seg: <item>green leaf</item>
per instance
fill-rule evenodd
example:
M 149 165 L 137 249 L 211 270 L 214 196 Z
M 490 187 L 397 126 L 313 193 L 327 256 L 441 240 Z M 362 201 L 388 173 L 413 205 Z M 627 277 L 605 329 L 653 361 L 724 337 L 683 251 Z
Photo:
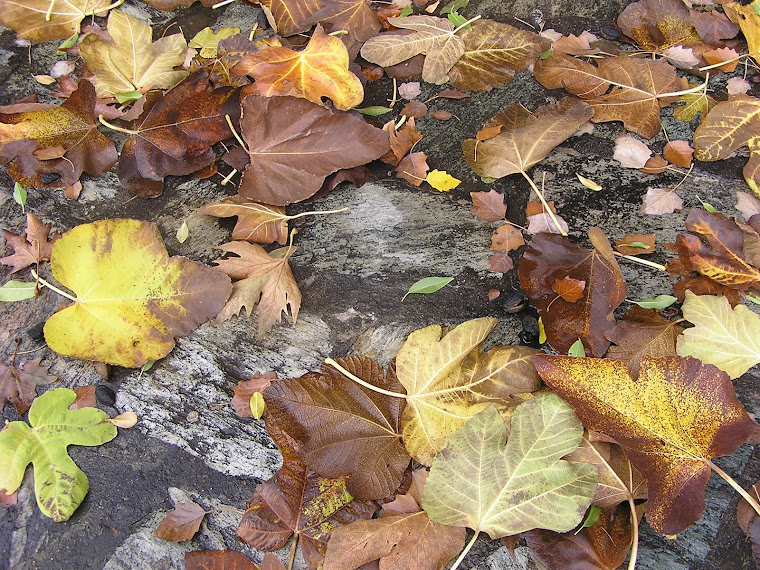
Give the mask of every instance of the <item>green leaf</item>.
M 668 307 L 677 301 L 676 297 L 669 295 L 659 295 L 655 297 L 633 302 L 642 307 L 645 308 L 662 309 Z
M 711 204 L 703 201 L 702 200 L 699 196 L 695 197 L 700 201 L 702 208 L 708 212 L 712 213 L 716 213 L 719 211 L 718 210 L 714 208 Z
M 387 107 L 381 106 L 372 106 L 364 108 L 360 108 L 354 109 L 364 115 L 373 116 L 377 116 L 385 114 L 392 111 L 392 109 Z
M 455 277 L 426 277 L 415 282 L 401 299 L 402 303 L 409 294 L 430 294 L 436 292 L 452 281 Z
M 75 33 L 69 37 L 65 40 L 58 46 L 58 50 L 68 49 L 74 46 L 77 42 L 79 37 L 79 33 Z
M 403 17 L 411 15 L 413 13 L 413 9 L 411 5 L 407 5 L 402 8 L 400 15 L 400 17 Z
M 539 59 L 544 60 L 548 59 L 551 55 L 552 54 L 552 50 L 550 47 L 549 49 L 542 53 L 539 57 Z
M 485 177 L 481 177 L 481 181 L 485 184 L 491 184 L 497 180 L 497 178 Z
M 627 247 L 645 249 L 650 249 L 650 246 L 643 243 L 639 241 L 635 241 L 637 242 L 634 242 L 619 244 L 620 247 Z
M 116 92 L 115 97 L 120 104 L 128 103 L 139 99 L 144 95 L 139 91 L 129 91 L 125 92 L 117 93 Z
M 447 15 L 448 20 L 452 22 L 457 27 L 461 26 L 467 22 L 467 19 L 455 12 L 452 12 Z M 468 24 L 464 29 L 472 30 L 471 26 Z
M 179 243 L 183 243 L 188 239 L 189 235 L 189 228 L 186 221 L 183 222 L 179 229 L 177 230 L 176 237 Z
M 575 534 L 577 535 L 583 528 L 592 527 L 595 525 L 598 520 L 601 513 L 601 507 L 594 505 L 590 507 L 587 515 L 582 524 L 578 529 Z
M 456 13 L 467 6 L 470 0 L 453 0 L 442 7 L 439 13 L 441 15 L 445 15 L 451 13 Z
M 582 341 L 578 338 L 570 347 L 568 353 L 569 356 L 578 357 L 585 357 L 586 355 L 584 347 Z
M 751 292 L 747 292 L 746 297 L 747 300 L 755 304 L 760 304 L 760 297 L 757 293 Z
M 13 302 L 28 299 L 34 297 L 36 294 L 36 282 L 26 282 L 11 280 L 0 287 L 0 302 Z
M 539 334 L 539 344 L 543 344 L 546 343 L 547 339 L 546 331 L 541 317 L 540 316 L 538 320 Z
M 16 182 L 14 186 L 13 197 L 18 204 L 22 206 L 22 211 L 26 212 L 25 211 L 25 206 L 27 202 L 28 195 L 26 189 L 20 183 Z
M 156 362 L 156 360 L 150 360 L 146 362 L 146 363 L 142 365 L 140 369 L 143 373 L 148 371 L 153 367 Z
M 493 539 L 538 528 L 566 533 L 580 523 L 597 486 L 597 470 L 590 464 L 571 464 L 561 458 L 575 450 L 581 442 L 583 427 L 569 405 L 556 394 L 546 392 L 519 405 L 512 415 L 509 439 L 504 421 L 493 406 L 489 406 L 470 420 L 452 436 L 434 458 L 422 499 L 422 506 L 432 521 L 452 526 L 466 526 L 478 532 L 487 532 Z
M 68 409 L 77 397 L 75 392 L 65 388 L 58 388 L 47 392 L 33 401 L 28 416 L 31 427 L 21 420 L 8 423 L 0 435 L 0 489 L 9 494 L 15 492 L 21 484 L 27 466 L 31 462 L 33 466 L 37 503 L 43 514 L 58 522 L 67 521 L 81 503 L 89 489 L 88 479 L 68 455 L 67 450 L 68 445 L 98 446 L 111 440 L 117 435 L 117 429 L 103 411 L 90 407 L 73 410 Z

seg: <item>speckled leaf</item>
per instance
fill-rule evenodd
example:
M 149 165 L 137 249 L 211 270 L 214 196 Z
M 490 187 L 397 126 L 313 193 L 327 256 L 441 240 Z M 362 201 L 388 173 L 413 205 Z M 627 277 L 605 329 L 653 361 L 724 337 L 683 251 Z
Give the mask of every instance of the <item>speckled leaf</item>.
M 638 379 L 634 381 L 629 375 L 625 363 L 616 360 L 538 355 L 533 360 L 545 382 L 571 405 L 585 426 L 615 439 L 623 448 L 631 462 L 647 480 L 649 499 L 646 516 L 651 527 L 663 534 L 678 534 L 699 519 L 705 507 L 704 492 L 711 470 L 707 462 L 710 458 L 732 454 L 759 427 L 748 415 L 737 398 L 728 375 L 711 365 L 703 365 L 697 359 L 676 357 L 643 358 Z
M 68 520 L 83 500 L 89 489 L 88 479 L 67 453 L 68 445 L 98 446 L 111 440 L 117 435 L 117 429 L 104 412 L 95 408 L 67 409 L 76 399 L 75 391 L 64 388 L 58 388 L 47 392 L 34 401 L 29 411 L 29 425 L 20 421 L 9 422 L 0 434 L 0 491 L 9 494 L 15 492 L 21 484 L 27 465 L 33 463 L 37 503 L 43 514 L 58 522 Z
M 0 2 L 0 24 L 16 31 L 19 37 L 34 42 L 65 39 L 80 32 L 80 21 L 87 16 L 95 14 L 103 16 L 105 12 L 97 12 L 111 5 L 110 0 L 54 0 L 51 5 L 50 0 L 17 0 Z
M 41 359 L 35 359 L 24 363 L 18 367 L 12 362 L 11 366 L 0 362 L 0 410 L 8 401 L 13 403 L 19 416 L 24 414 L 36 397 L 36 385 L 41 384 L 47 384 L 57 380 L 56 376 L 48 373 L 48 367 L 40 365 Z

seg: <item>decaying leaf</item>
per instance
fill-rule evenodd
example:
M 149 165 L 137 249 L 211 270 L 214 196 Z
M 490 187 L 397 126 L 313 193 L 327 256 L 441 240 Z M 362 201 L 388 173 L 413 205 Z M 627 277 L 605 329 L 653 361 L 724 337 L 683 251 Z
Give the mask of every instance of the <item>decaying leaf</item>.
M 635 40 L 641 49 L 652 51 L 660 51 L 669 47 L 679 45 L 693 48 L 703 51 L 707 48 L 691 23 L 689 8 L 681 0 L 639 0 L 628 5 L 618 17 L 617 23 L 621 30 L 629 37 Z
M 288 234 L 288 216 L 286 216 L 284 207 L 267 205 L 249 201 L 240 195 L 235 195 L 220 202 L 207 204 L 198 210 L 198 214 L 222 217 L 238 216 L 238 220 L 232 232 L 232 239 L 268 244 L 276 241 L 283 245 L 287 242 Z
M 48 374 L 48 367 L 40 364 L 41 358 L 25 362 L 20 366 L 16 367 L 13 361 L 10 366 L 0 362 L 0 408 L 8 402 L 12 402 L 18 414 L 22 415 L 27 411 L 36 397 L 36 385 L 41 384 L 48 384 L 56 380 L 56 376 Z
M 309 30 L 313 25 L 313 17 L 324 3 L 319 0 L 262 0 L 261 4 L 271 12 L 277 32 L 282 36 L 289 36 Z
M 7 246 L 13 248 L 15 254 L 0 258 L 0 264 L 11 266 L 10 275 L 33 264 L 39 265 L 42 261 L 49 261 L 54 243 L 60 238 L 61 234 L 57 231 L 50 235 L 52 223 L 44 224 L 31 212 L 27 212 L 27 228 L 24 235 L 17 235 L 3 229 Z
M 710 95 L 703 91 L 698 92 L 681 95 L 676 101 L 685 103 L 682 105 L 675 105 L 673 108 L 673 117 L 682 121 L 692 121 L 698 113 L 703 120 L 718 102 Z M 689 84 L 689 87 L 695 87 L 697 84 Z
M 523 237 L 521 231 L 509 223 L 505 223 L 497 229 L 491 237 L 491 245 L 490 249 L 493 251 L 504 251 L 508 252 L 523 246 L 525 242 Z
M 189 540 L 197 533 L 207 512 L 199 505 L 191 501 L 174 504 L 174 509 L 167 514 L 153 533 L 153 536 L 176 542 L 180 542 Z
M 11 2 L 0 2 L 0 24 L 16 31 L 19 38 L 23 38 L 32 42 L 39 42 L 64 39 L 79 33 L 81 21 L 88 16 L 96 15 L 101 16 L 105 15 L 104 9 L 112 6 L 111 0 L 57 0 L 51 4 L 50 0 L 23 0 Z
M 504 195 L 492 189 L 488 192 L 471 192 L 470 195 L 473 201 L 472 212 L 478 219 L 488 222 L 503 220 L 506 214 L 507 208 L 504 202 Z
M 567 276 L 562 279 L 556 280 L 552 285 L 552 289 L 564 300 L 570 303 L 574 303 L 583 298 L 586 282 L 581 280 L 574 279 Z
M 639 212 L 644 214 L 657 215 L 672 213 L 675 211 L 680 211 L 684 206 L 683 201 L 673 188 L 660 188 L 650 187 L 642 198 L 642 205 Z
M 710 476 L 709 458 L 732 454 L 758 428 L 737 399 L 729 376 L 711 365 L 702 365 L 697 359 L 676 357 L 653 358 L 645 357 L 641 362 L 638 380 L 631 379 L 624 363 L 610 359 L 579 358 L 540 355 L 533 358 L 536 366 L 545 382 L 572 406 L 585 426 L 615 439 L 623 448 L 628 458 L 647 480 L 648 493 L 647 520 L 656 531 L 667 535 L 680 533 L 700 517 L 705 507 L 704 489 Z
M 67 454 L 68 445 L 97 446 L 112 440 L 117 434 L 117 427 L 110 423 L 106 413 L 95 408 L 67 409 L 76 399 L 75 391 L 64 388 L 58 388 L 47 392 L 33 402 L 29 411 L 29 425 L 21 421 L 8 422 L 0 434 L 0 491 L 10 494 L 16 491 L 21 484 L 28 464 L 33 464 L 37 503 L 42 513 L 57 522 L 68 520 L 83 500 L 89 489 L 89 483 L 87 477 Z
M 240 34 L 241 30 L 237 27 L 225 27 L 220 29 L 216 32 L 210 27 L 206 27 L 196 34 L 188 43 L 188 47 L 199 50 L 197 55 L 202 58 L 215 58 L 218 54 L 218 46 L 221 41 L 227 38 Z
M 432 521 L 451 526 L 466 526 L 478 532 L 486 532 L 493 539 L 537 528 L 545 528 L 561 532 L 569 531 L 578 524 L 591 501 L 597 482 L 597 473 L 593 466 L 581 464 L 571 465 L 560 459 L 577 448 L 584 430 L 568 404 L 555 394 L 542 394 L 518 406 L 512 416 L 508 440 L 504 420 L 492 405 L 485 408 L 448 439 L 445 446 L 435 458 L 423 494 L 423 507 Z
M 51 264 L 53 276 L 76 294 L 75 302 L 47 319 L 44 329 L 45 338 L 50 348 L 63 355 L 129 367 L 139 367 L 148 361 L 161 359 L 172 350 L 175 338 L 186 335 L 220 311 L 232 289 L 230 281 L 217 270 L 181 257 L 169 257 L 155 224 L 136 220 L 114 219 L 80 225 L 69 231 L 54 245 Z
M 652 153 L 650 149 L 641 141 L 626 133 L 620 133 L 616 139 L 613 158 L 619 162 L 623 167 L 640 169 L 645 167 Z

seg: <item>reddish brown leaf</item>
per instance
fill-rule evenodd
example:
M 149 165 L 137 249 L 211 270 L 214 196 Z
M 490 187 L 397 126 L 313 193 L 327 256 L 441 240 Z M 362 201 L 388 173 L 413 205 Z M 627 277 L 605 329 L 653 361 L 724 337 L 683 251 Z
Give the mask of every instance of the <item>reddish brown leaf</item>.
M 454 115 L 450 112 L 446 110 L 439 110 L 434 112 L 430 116 L 435 119 L 442 121 L 447 121 L 451 119 Z
M 95 392 L 97 387 L 96 385 L 90 385 L 88 386 L 78 386 L 73 389 L 77 396 L 75 400 L 68 408 L 72 410 L 87 407 L 97 407 L 97 400 Z
M 411 118 L 419 118 L 424 117 L 427 113 L 428 109 L 426 104 L 420 101 L 413 100 L 404 105 L 401 111 L 401 114 Z
M 692 162 L 693 154 L 694 150 L 688 142 L 683 140 L 672 140 L 666 144 L 663 150 L 663 157 L 675 165 L 684 168 L 689 168 Z
M 497 253 L 490 256 L 489 261 L 489 267 L 492 272 L 499 273 L 505 273 L 510 271 L 514 268 L 514 263 L 511 257 L 505 253 Z
M 619 252 L 625 255 L 644 255 L 654 253 L 656 242 L 656 234 L 636 234 L 632 235 L 628 234 L 623 240 L 616 240 L 616 247 Z M 646 247 L 628 245 L 630 244 L 640 244 Z
M 495 231 L 491 238 L 491 245 L 490 249 L 493 251 L 511 251 L 524 245 L 525 243 L 524 239 L 520 230 L 508 223 L 505 223 Z
M 0 490 L 0 504 L 9 505 L 18 505 L 18 490 L 10 494 L 8 494 Z
M 415 152 L 403 157 L 395 168 L 396 176 L 406 180 L 415 186 L 419 186 L 424 182 L 429 169 L 427 162 L 427 155 L 423 152 Z
M 568 239 L 556 234 L 538 234 L 534 236 L 519 265 L 519 273 L 521 286 L 529 296 L 532 305 L 537 307 L 542 318 L 549 344 L 560 353 L 567 353 L 573 342 L 580 338 L 593 356 L 603 356 L 610 344 L 604 334 L 615 326 L 613 311 L 626 298 L 627 288 L 606 238 L 598 228 L 591 228 L 589 235 L 596 249 L 585 249 L 571 243 Z M 552 286 L 556 281 L 566 277 L 586 282 L 584 297 L 575 303 L 570 303 L 558 297 Z
M 645 173 L 654 174 L 658 174 L 663 172 L 667 169 L 668 161 L 658 155 L 652 157 L 647 160 L 644 166 L 640 170 Z
M 23 236 L 14 234 L 6 230 L 2 230 L 6 239 L 6 245 L 14 249 L 14 254 L 0 259 L 0 264 L 11 266 L 11 274 L 35 264 L 39 265 L 43 261 L 49 261 L 54 243 L 61 237 L 61 233 L 55 232 L 50 236 L 51 223 L 44 224 L 31 212 L 27 212 L 27 229 Z
M 368 124 L 361 118 L 351 114 L 337 113 L 305 100 L 289 97 L 268 98 L 248 95 L 243 101 L 241 122 L 242 134 L 247 143 L 250 162 L 246 168 L 239 188 L 240 195 L 251 200 L 280 206 L 306 199 L 318 191 L 327 175 L 342 169 L 363 165 L 385 154 L 390 147 L 387 133 Z
M 703 11 L 690 10 L 689 15 L 689 21 L 696 30 L 699 36 L 709 45 L 715 45 L 720 43 L 720 40 L 733 38 L 739 33 L 739 26 L 728 19 L 726 15 L 716 10 Z
M 237 195 L 227 198 L 219 203 L 211 203 L 199 208 L 198 214 L 222 217 L 238 216 L 238 220 L 232 232 L 232 239 L 268 244 L 276 241 L 282 244 L 286 244 L 288 237 L 288 221 L 284 207 L 272 206 L 251 202 L 241 196 Z
M 40 365 L 41 358 L 23 363 L 19 368 L 12 364 L 8 366 L 0 361 L 0 407 L 4 406 L 6 402 L 13 402 L 19 415 L 26 413 L 36 396 L 36 385 L 41 384 L 47 384 L 56 380 L 56 376 L 48 374 L 48 367 Z
M 262 392 L 271 385 L 271 381 L 277 378 L 276 372 L 271 371 L 264 374 L 254 374 L 251 379 L 239 382 L 233 387 L 234 395 L 231 404 L 240 418 L 252 417 L 250 402 L 250 398 L 257 392 Z
M 289 434 L 299 442 L 299 458 L 323 477 L 334 478 L 348 475 L 347 490 L 358 499 L 381 499 L 388 496 L 398 488 L 410 458 L 400 441 L 399 420 L 404 401 L 400 399 L 383 395 L 360 386 L 329 366 L 324 366 L 321 373 L 310 373 L 300 378 L 280 381 L 268 388 L 264 394 L 268 412 L 281 425 L 287 425 Z M 372 384 L 394 392 L 403 391 L 392 366 L 386 375 L 375 361 L 365 357 L 349 357 L 338 361 L 349 372 Z
M 157 529 L 153 532 L 153 536 L 176 542 L 180 542 L 190 540 L 199 529 L 202 521 L 206 513 L 204 509 L 194 502 L 184 502 L 176 504 L 173 511 L 169 512 L 161 522 Z
M 552 288 L 561 298 L 570 303 L 574 303 L 583 298 L 586 282 L 584 281 L 574 279 L 567 276 L 562 279 L 555 281 Z
M 390 150 L 379 159 L 389 164 L 398 165 L 400 161 L 412 148 L 418 141 L 422 139 L 422 135 L 416 128 L 414 119 L 410 118 L 401 129 L 395 130 L 395 121 L 390 121 L 383 126 L 383 130 L 389 133 Z
M 185 570 L 258 570 L 259 567 L 249 559 L 242 553 L 237 551 L 221 551 L 199 550 L 197 551 L 186 552 L 184 560 L 185 564 Z
M 473 203 L 472 212 L 479 219 L 487 222 L 498 221 L 504 219 L 507 208 L 504 202 L 504 195 L 492 189 L 488 192 L 470 192 Z

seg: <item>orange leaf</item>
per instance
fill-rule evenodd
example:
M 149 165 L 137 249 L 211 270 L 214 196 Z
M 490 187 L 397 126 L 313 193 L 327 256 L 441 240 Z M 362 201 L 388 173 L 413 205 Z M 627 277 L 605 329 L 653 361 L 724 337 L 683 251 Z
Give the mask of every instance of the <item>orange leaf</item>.
M 511 251 L 520 247 L 525 244 L 521 231 L 516 228 L 509 223 L 505 223 L 495 231 L 491 238 L 491 245 L 490 249 L 493 251 Z
M 552 288 L 560 297 L 569 303 L 574 303 L 583 298 L 586 282 L 581 280 L 574 279 L 570 277 L 566 276 L 563 279 L 554 281 Z
M 694 150 L 688 142 L 683 140 L 672 140 L 666 144 L 663 150 L 663 157 L 675 165 L 684 168 L 689 168 L 692 162 L 692 158 Z
M 222 217 L 238 216 L 238 220 L 232 232 L 232 239 L 268 244 L 276 241 L 283 245 L 287 242 L 288 234 L 288 221 L 284 207 L 267 205 L 249 201 L 239 195 L 235 195 L 224 200 L 220 203 L 209 203 L 198 210 L 198 214 Z
M 159 526 L 153 533 L 153 535 L 163 539 L 178 542 L 186 541 L 191 539 L 199 529 L 202 521 L 206 513 L 204 509 L 194 502 L 183 502 L 175 505 L 174 510 L 168 513 Z

